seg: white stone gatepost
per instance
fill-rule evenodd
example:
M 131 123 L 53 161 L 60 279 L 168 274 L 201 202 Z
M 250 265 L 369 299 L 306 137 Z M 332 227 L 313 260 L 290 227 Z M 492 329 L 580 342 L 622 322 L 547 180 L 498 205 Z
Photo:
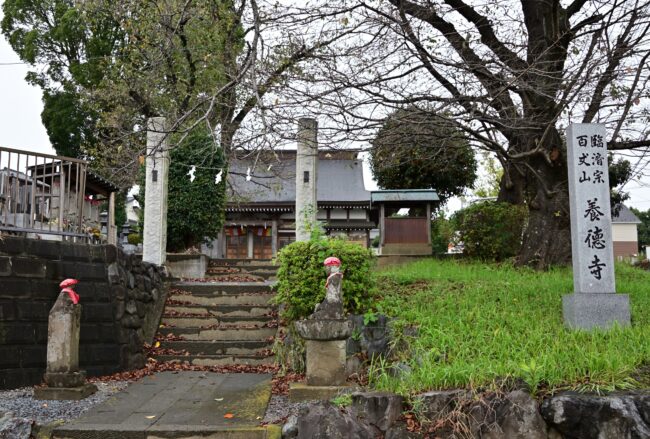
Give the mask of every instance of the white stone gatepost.
M 167 223 L 168 191 L 169 148 L 168 134 L 166 128 L 166 119 L 162 117 L 153 117 L 148 120 L 146 167 L 145 202 L 144 217 L 143 250 L 143 261 L 160 266 L 164 265 L 166 261 Z
M 295 210 L 296 232 L 296 241 L 309 241 L 312 228 L 316 221 L 317 211 L 317 174 L 318 154 L 317 131 L 317 120 L 309 118 L 300 118 L 298 125 L 298 135 L 296 165 L 296 203 Z
M 577 329 L 607 328 L 616 323 L 625 326 L 630 324 L 629 296 L 625 294 L 616 294 L 608 171 L 608 162 L 605 126 L 600 124 L 571 124 L 567 131 L 567 153 L 569 184 L 574 294 L 563 296 L 563 313 L 566 326 Z

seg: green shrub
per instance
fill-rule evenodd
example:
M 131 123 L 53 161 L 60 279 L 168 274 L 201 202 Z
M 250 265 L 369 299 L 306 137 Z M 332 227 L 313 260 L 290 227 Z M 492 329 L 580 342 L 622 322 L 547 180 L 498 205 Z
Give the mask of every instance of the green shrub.
M 441 214 L 431 221 L 432 250 L 434 254 L 447 253 L 449 243 L 454 239 L 454 224 L 442 214 Z
M 128 233 L 127 239 L 128 243 L 132 245 L 137 245 L 141 243 L 142 243 L 142 237 L 138 234 L 140 233 L 130 233 L 129 235 Z
M 370 250 L 345 240 L 321 238 L 307 242 L 295 242 L 283 248 L 278 255 L 277 294 L 274 299 L 276 303 L 285 305 L 282 316 L 290 321 L 306 317 L 312 313 L 316 304 L 322 301 L 325 295 L 326 272 L 323 262 L 327 257 L 334 256 L 340 258 L 344 274 L 342 288 L 345 311 L 353 313 L 361 313 L 368 309 L 375 287 L 372 271 L 375 261 L 374 256 Z
M 468 256 L 482 259 L 499 261 L 516 255 L 521 245 L 522 232 L 527 218 L 527 212 L 526 207 L 490 201 L 486 201 L 474 204 L 456 213 L 454 219 L 464 244 L 464 251 Z

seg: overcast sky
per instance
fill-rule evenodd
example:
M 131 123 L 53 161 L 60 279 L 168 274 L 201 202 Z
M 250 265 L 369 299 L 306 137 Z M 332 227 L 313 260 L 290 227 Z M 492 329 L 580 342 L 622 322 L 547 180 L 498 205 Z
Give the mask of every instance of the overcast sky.
M 0 146 L 51 154 L 55 153 L 51 147 L 46 131 L 41 122 L 40 115 L 43 107 L 41 99 L 42 94 L 39 88 L 31 86 L 25 81 L 25 76 L 28 70 L 27 66 L 22 64 L 4 37 L 0 36 Z M 642 210 L 650 210 L 650 177 L 644 177 L 639 181 L 631 181 L 624 189 L 630 192 L 631 198 L 626 204 Z M 371 190 L 376 188 L 366 165 L 364 171 L 367 189 Z M 453 211 L 461 207 L 460 200 L 450 200 L 449 210 Z M 0 20 L 3 13 L 0 9 Z

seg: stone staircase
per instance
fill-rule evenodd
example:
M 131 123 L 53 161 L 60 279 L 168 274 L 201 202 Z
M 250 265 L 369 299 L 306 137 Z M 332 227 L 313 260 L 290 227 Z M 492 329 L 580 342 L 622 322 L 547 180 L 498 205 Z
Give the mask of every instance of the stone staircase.
M 175 283 L 168 297 L 157 337 L 159 344 L 154 350 L 156 360 L 163 362 L 184 362 L 198 366 L 261 365 L 274 363 L 274 358 L 271 349 L 278 327 L 277 308 L 268 302 L 275 296 L 271 289 L 277 268 L 269 261 L 235 260 L 211 260 L 204 281 L 181 281 Z
M 206 274 L 206 278 L 221 278 L 229 276 L 233 278 L 242 277 L 249 277 L 253 279 L 261 281 L 266 280 L 274 280 L 277 272 L 277 266 L 273 265 L 271 260 L 265 259 L 261 260 L 241 259 L 212 259 Z

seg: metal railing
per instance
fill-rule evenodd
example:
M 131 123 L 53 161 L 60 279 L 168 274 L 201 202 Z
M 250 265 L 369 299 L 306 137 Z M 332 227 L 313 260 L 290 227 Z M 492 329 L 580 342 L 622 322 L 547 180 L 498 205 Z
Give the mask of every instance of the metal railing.
M 51 240 L 53 235 L 63 237 L 53 239 L 86 240 L 91 238 L 84 224 L 84 209 L 89 209 L 89 203 L 85 203 L 86 181 L 88 163 L 83 160 L 0 147 L 0 232 L 21 233 Z

